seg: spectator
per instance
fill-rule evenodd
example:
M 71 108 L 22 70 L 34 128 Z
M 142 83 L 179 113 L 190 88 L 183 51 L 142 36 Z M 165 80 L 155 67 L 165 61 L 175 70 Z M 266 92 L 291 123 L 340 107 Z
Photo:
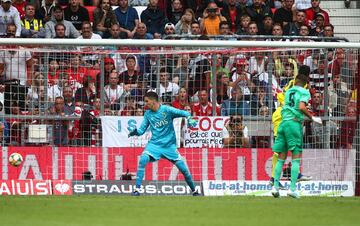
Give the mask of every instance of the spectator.
M 224 101 L 221 106 L 221 116 L 238 115 L 250 115 L 250 106 L 248 102 L 244 100 L 243 95 L 243 93 L 239 87 L 234 87 L 231 91 L 231 98 L 227 100 Z
M 53 10 L 56 4 L 56 1 L 54 0 L 44 0 L 41 2 L 41 6 L 40 9 L 36 12 L 37 18 L 42 20 L 43 24 L 51 20 L 51 17 L 53 13 Z
M 251 35 L 253 39 L 246 39 L 249 40 L 260 40 L 255 38 L 257 37 L 254 36 L 257 36 L 259 31 L 256 22 L 251 21 L 249 24 L 247 31 L 247 33 L 250 37 Z
M 259 35 L 272 35 L 273 23 L 272 15 L 267 13 L 265 13 L 263 19 L 262 25 L 259 33 L 261 34 Z
M 84 21 L 82 24 L 81 31 L 82 31 L 81 35 L 76 39 L 102 39 L 102 37 L 98 34 L 93 33 L 92 31 L 92 27 L 90 22 L 88 21 Z
M 213 107 L 212 103 L 208 101 L 208 91 L 206 90 L 200 90 L 199 93 L 199 103 L 195 103 L 193 106 L 193 115 L 196 116 L 215 116 L 220 115 L 220 107 L 217 106 L 216 105 L 214 115 L 213 112 Z
M 89 105 L 93 105 L 93 102 L 96 96 L 96 92 L 95 81 L 91 76 L 85 76 L 84 78 L 83 85 L 84 85 L 83 87 L 76 90 L 75 97 L 75 102 L 81 101 L 83 103 Z
M 64 113 L 66 116 L 73 115 L 75 110 L 75 101 L 73 95 L 73 91 L 71 87 L 69 86 L 65 86 L 64 88 L 63 86 L 63 90 L 64 108 Z
M 350 104 L 347 105 L 345 116 L 345 120 L 341 122 L 340 135 L 338 138 L 337 144 L 338 148 L 352 149 L 353 147 L 353 143 L 354 137 L 356 133 L 356 127 L 357 123 L 356 120 L 357 112 L 356 107 L 354 107 Z
M 189 55 L 187 54 L 182 54 L 178 59 L 177 65 L 174 71 L 173 72 L 173 79 L 172 81 L 177 84 L 181 87 L 187 87 L 187 80 L 189 76 L 188 66 L 189 64 Z
M 50 102 L 53 102 L 57 96 L 63 96 L 63 88 L 66 86 L 68 86 L 68 74 L 64 72 L 60 72 L 58 76 L 58 82 L 52 85 L 48 88 L 48 98 Z M 72 93 L 73 95 L 76 90 L 73 90 L 73 87 L 71 87 Z
M 224 17 L 220 14 L 220 10 L 214 2 L 210 2 L 208 5 L 208 6 L 204 11 L 203 15 L 203 19 L 201 21 L 200 26 L 203 34 L 208 35 L 218 35 L 220 34 L 219 30 L 219 26 L 221 21 L 226 21 L 226 18 Z
M 123 108 L 124 108 L 124 106 L 120 106 L 124 104 L 126 96 L 130 95 L 129 88 L 130 90 L 130 85 L 119 85 L 119 76 L 116 72 L 112 72 L 110 75 L 109 80 L 109 84 L 107 84 L 104 88 L 104 92 L 105 96 L 104 97 L 106 106 L 110 106 L 111 110 L 119 110 Z
M 59 75 L 59 66 L 58 62 L 54 59 L 49 58 L 48 73 L 47 79 L 48 81 L 48 86 L 51 86 L 58 83 Z M 45 72 L 44 70 L 43 72 Z
M 87 9 L 80 5 L 80 0 L 70 0 L 69 3 L 69 4 L 64 10 L 64 19 L 72 23 L 77 30 L 80 31 L 82 28 L 82 23 L 85 21 L 90 21 L 89 16 Z
M 21 20 L 22 24 L 21 37 L 26 38 L 44 38 L 45 36 L 45 30 L 43 26 L 42 20 L 38 19 L 35 18 L 35 6 L 32 4 L 27 4 L 25 8 L 25 14 L 24 19 Z
M 9 24 L 13 24 L 14 25 L 16 30 L 14 38 L 15 37 L 20 37 L 21 33 L 21 23 L 20 16 L 18 11 L 15 7 L 11 5 L 11 0 L 3 0 L 1 1 L 0 12 L 0 38 L 1 36 L 3 37 L 7 36 L 7 29 Z
M 125 39 L 127 38 L 127 34 L 125 32 L 121 32 L 121 28 L 118 24 L 115 24 L 111 25 L 110 31 L 110 35 L 109 39 Z
M 118 22 L 121 28 L 121 31 L 126 33 L 127 34 L 127 38 L 133 38 L 137 30 L 137 28 L 139 24 L 139 17 L 137 11 L 133 7 L 129 6 L 128 1 L 129 0 L 119 0 L 119 6 L 114 12 L 116 16 Z
M 323 13 L 317 13 L 315 17 L 315 26 L 311 29 L 310 34 L 312 36 L 317 36 L 322 37 L 324 32 L 325 21 L 324 20 L 325 17 Z
M 237 32 L 236 30 L 236 34 L 241 35 L 247 35 L 248 33 L 248 27 L 251 21 L 251 20 L 250 16 L 249 16 L 245 14 L 246 15 L 242 15 L 240 19 L 240 27 L 239 25 Z
M 17 51 L 9 50 L 5 50 L 0 52 L 0 75 L 4 75 L 4 81 L 11 80 L 18 80 L 20 85 L 26 85 L 30 84 L 32 64 L 32 57 L 30 51 L 24 49 L 19 46 L 11 46 L 10 48 L 18 49 Z M 7 38 L 15 38 L 16 26 L 10 23 L 7 27 Z
M 329 16 L 327 12 L 320 8 L 320 0 L 311 0 L 311 8 L 305 10 L 306 18 L 310 23 L 311 25 L 312 23 L 314 28 L 315 26 L 315 24 L 316 14 L 321 13 L 324 15 L 324 21 L 325 25 L 329 24 L 330 23 L 329 18 Z
M 293 18 L 294 16 L 292 7 L 294 3 L 294 0 L 283 0 L 283 2 L 282 7 L 278 9 L 275 11 L 273 19 L 274 19 L 274 23 L 280 23 L 283 27 L 287 25 L 288 23 L 293 22 Z
M 271 16 L 272 18 L 272 12 L 270 8 L 264 4 L 263 0 L 253 0 L 253 4 L 252 5 L 247 7 L 246 11 L 247 15 L 249 15 L 251 19 L 251 21 L 254 21 L 257 25 L 257 26 L 261 31 L 265 14 L 267 14 Z
M 59 23 L 60 23 L 64 24 L 65 28 L 65 36 L 71 38 L 76 38 L 81 35 L 80 34 L 78 30 L 76 29 L 72 23 L 66 20 L 64 20 L 64 18 L 63 13 L 64 15 L 63 9 L 59 6 L 55 6 L 53 10 L 53 19 L 49 21 L 45 24 L 46 38 L 53 38 L 56 36 L 55 31 L 55 25 Z
M 234 33 L 240 28 L 240 20 L 241 16 L 245 14 L 245 9 L 243 12 L 240 6 L 241 5 L 236 3 L 239 1 L 235 0 L 229 0 L 228 3 L 228 7 L 222 9 L 222 13 L 226 18 L 230 26 L 230 30 Z
M 111 73 L 115 70 L 115 62 L 112 58 L 108 57 L 105 57 L 103 61 L 104 61 L 104 86 L 108 84 L 109 82 L 109 77 Z M 96 76 L 96 83 L 97 93 L 100 94 L 101 92 L 101 73 L 99 72 Z
M 7 122 L 10 128 L 10 144 L 8 145 L 15 146 L 20 146 L 21 144 L 21 134 L 23 123 L 24 122 L 20 119 L 14 118 L 10 118 Z M 21 115 L 23 114 L 20 109 L 20 106 L 18 102 L 15 101 L 11 103 L 11 109 L 10 107 L 11 113 L 9 114 L 14 116 L 17 115 Z
M 136 96 L 141 94 L 142 90 L 141 91 L 142 87 L 143 78 L 142 74 L 135 69 L 136 63 L 136 59 L 134 55 L 131 55 L 127 56 L 126 61 L 127 70 L 121 73 L 119 77 L 119 82 L 125 85 L 129 85 L 130 89 L 131 95 Z
M 164 11 L 161 10 L 158 5 L 159 0 L 149 0 L 149 4 L 147 8 L 141 13 L 141 21 L 145 23 L 149 33 L 155 36 L 153 37 L 155 38 L 159 38 L 161 37 L 162 29 L 167 21 Z
M 195 20 L 195 15 L 192 9 L 186 9 L 180 20 L 176 23 L 175 28 L 176 35 L 177 34 L 182 35 L 186 34 L 190 34 L 192 33 L 191 28 L 192 22 L 196 21 Z M 200 25 L 199 27 L 199 35 L 200 33 Z
M 241 148 L 248 147 L 249 144 L 248 129 L 247 127 L 243 125 L 243 119 L 241 115 L 236 115 L 238 116 L 231 116 L 230 119 L 227 124 L 225 124 L 222 132 L 223 138 L 223 147 L 237 148 Z
M 99 2 L 96 9 L 94 10 L 94 14 L 93 31 L 99 35 L 103 38 L 107 38 L 111 36 L 111 29 L 112 25 L 117 24 L 118 24 L 118 22 L 115 14 L 111 6 L 110 5 L 110 0 L 99 0 Z
M 14 7 L 18 10 L 20 17 L 20 19 L 24 19 L 25 17 L 25 8 L 27 4 L 27 1 L 23 0 L 13 0 L 12 5 Z
M 304 12 L 302 11 L 298 11 L 296 14 L 296 21 L 292 22 L 289 22 L 284 28 L 284 33 L 285 35 L 294 36 L 299 36 L 300 32 L 300 27 L 305 24 L 305 16 L 306 16 Z
M 169 81 L 169 75 L 166 69 L 167 68 L 162 67 L 164 68 L 160 68 L 160 86 L 159 84 L 160 90 L 160 96 L 163 103 L 165 104 L 172 105 L 170 104 L 174 101 L 173 100 L 172 98 L 178 94 L 180 88 L 179 87 L 176 83 L 170 82 Z
M 185 87 L 181 87 L 177 96 L 173 102 L 172 101 L 172 106 L 178 109 L 184 110 L 185 106 L 189 106 L 189 98 L 187 93 L 187 89 Z
M 217 75 L 216 97 L 216 103 L 220 105 L 222 104 L 224 100 L 228 100 L 230 98 L 232 86 L 231 88 L 230 84 L 229 75 L 224 72 L 218 72 Z M 212 102 L 213 94 L 213 89 L 210 90 L 210 96 Z
M 177 24 L 181 19 L 184 13 L 184 11 L 183 6 L 180 0 L 172 0 L 171 3 L 171 11 L 168 15 L 169 22 L 171 22 L 173 24 Z
M 144 115 L 144 111 L 142 107 L 141 106 L 137 106 L 135 110 L 135 116 L 143 116 Z
M 294 65 L 288 62 L 284 64 L 284 69 L 283 73 L 280 77 L 280 79 L 279 83 L 281 88 L 285 87 L 293 78 L 294 80 Z
M 194 20 L 191 24 L 191 34 L 194 35 L 201 35 L 201 30 L 199 22 L 195 21 Z
M 64 24 L 60 23 L 59 23 L 55 25 L 55 36 L 54 38 L 58 39 L 62 39 L 69 38 L 66 35 L 66 28 Z
M 147 32 L 147 27 L 145 23 L 140 22 L 137 27 L 136 29 L 136 33 L 134 34 L 133 39 L 152 39 L 154 38 L 152 34 L 148 33 Z
M 54 145 L 63 146 L 69 145 L 68 144 L 68 121 L 61 119 L 65 116 L 64 109 L 64 101 L 63 97 L 56 97 L 55 99 L 55 103 L 52 115 L 56 118 L 52 120 L 53 132 L 53 139 Z
M 267 92 L 265 91 L 267 90 L 266 87 L 262 86 L 258 86 L 254 89 L 256 89 L 256 93 L 253 97 L 251 101 L 251 115 L 255 115 L 254 116 L 258 115 L 259 109 L 262 107 L 266 107 L 270 106 L 269 103 L 270 103 Z
M 248 71 L 248 64 L 245 58 L 236 59 L 235 64 L 236 69 L 233 73 L 231 77 L 232 81 L 232 86 L 234 87 L 238 86 L 241 90 L 245 100 L 250 100 L 251 92 L 251 87 L 255 85 L 253 85 L 251 80 L 251 76 Z
M 190 61 L 189 68 L 190 72 L 188 80 L 188 84 L 189 96 L 191 97 L 195 94 L 200 90 L 209 89 L 210 85 L 211 71 L 211 66 L 209 61 L 207 57 L 201 54 L 198 54 L 195 59 L 190 59 Z M 199 39 L 203 38 L 202 37 L 201 35 Z
M 323 31 L 323 36 L 329 38 L 333 38 L 334 36 L 334 26 L 331 24 L 327 24 L 329 25 L 325 25 Z M 336 42 L 338 41 L 336 40 L 330 40 Z M 323 40 L 326 41 L 331 41 L 329 40 Z
M 165 24 L 163 35 L 164 36 L 162 37 L 167 39 L 168 34 L 169 35 L 171 35 L 175 34 L 175 28 L 174 24 L 170 23 L 166 23 L 168 24 Z
M 69 62 L 69 67 L 66 71 L 68 75 L 69 83 L 72 85 L 76 84 L 74 83 L 76 82 L 80 84 L 82 84 L 85 76 L 88 75 L 88 68 L 84 66 L 83 67 L 82 55 L 78 53 L 75 53 L 71 55 L 70 64 Z M 91 27 L 89 24 L 86 28 L 91 29 Z
M 45 83 L 44 76 L 39 72 L 33 72 L 33 75 L 32 84 L 28 89 L 27 93 L 26 100 L 31 111 L 35 108 L 40 108 L 43 110 L 40 112 L 44 112 L 45 101 L 45 91 L 44 87 Z
M 350 97 L 351 91 L 348 87 L 348 84 L 342 81 L 341 74 L 334 74 L 332 79 L 333 80 L 329 82 L 329 88 L 328 86 L 330 102 L 329 103 L 330 107 L 334 108 L 333 116 L 343 116 L 345 112 L 345 108 L 347 104 Z
M 325 76 L 330 80 L 332 76 L 332 74 L 328 72 L 328 73 L 327 77 L 325 74 L 325 55 L 321 54 L 318 59 L 314 59 L 316 62 L 317 60 L 317 65 L 316 69 L 311 72 L 309 76 L 310 84 L 312 88 L 318 91 L 323 92 L 325 88 Z
M 230 29 L 230 27 L 227 21 L 222 21 L 221 23 L 220 21 L 219 28 L 219 35 L 223 35 L 228 36 L 234 35 L 233 34 Z M 229 40 L 236 40 L 236 38 L 228 38 L 230 39 L 226 39 Z

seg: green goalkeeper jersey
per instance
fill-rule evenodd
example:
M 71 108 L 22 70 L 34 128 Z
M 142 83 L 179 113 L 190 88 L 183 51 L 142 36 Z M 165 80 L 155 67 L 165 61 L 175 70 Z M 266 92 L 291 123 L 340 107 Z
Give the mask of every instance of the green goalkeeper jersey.
M 299 110 L 299 106 L 300 102 L 305 102 L 303 103 L 307 104 L 310 98 L 310 94 L 309 90 L 299 86 L 294 86 L 288 90 L 287 91 L 285 97 L 285 104 L 282 109 L 281 113 L 283 122 L 284 121 L 291 120 L 296 120 L 300 122 L 304 122 L 304 114 Z

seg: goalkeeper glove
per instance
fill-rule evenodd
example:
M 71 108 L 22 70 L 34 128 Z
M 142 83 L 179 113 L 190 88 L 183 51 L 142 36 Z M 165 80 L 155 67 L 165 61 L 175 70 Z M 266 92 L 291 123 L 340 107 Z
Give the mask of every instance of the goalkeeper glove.
M 321 125 L 322 125 L 322 119 L 320 117 L 316 117 L 314 116 L 310 119 L 312 119 L 312 121 Z
M 198 121 L 194 119 L 190 116 L 189 117 L 188 115 L 187 120 L 188 127 L 193 128 L 195 128 L 197 126 L 198 122 Z
M 128 137 L 134 136 L 138 136 L 138 132 L 136 128 L 128 134 Z

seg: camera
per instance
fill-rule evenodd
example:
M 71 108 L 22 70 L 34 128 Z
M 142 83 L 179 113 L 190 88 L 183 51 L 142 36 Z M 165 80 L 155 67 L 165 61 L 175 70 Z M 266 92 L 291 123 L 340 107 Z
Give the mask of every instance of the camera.
M 207 9 L 208 13 L 214 13 L 218 10 L 215 8 L 209 8 Z

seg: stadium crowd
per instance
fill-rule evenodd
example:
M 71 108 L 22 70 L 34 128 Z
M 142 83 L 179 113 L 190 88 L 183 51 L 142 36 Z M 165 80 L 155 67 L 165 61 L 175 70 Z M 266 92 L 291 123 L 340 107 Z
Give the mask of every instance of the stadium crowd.
M 357 114 L 356 105 L 355 75 L 349 50 L 339 49 L 318 50 L 268 50 L 238 51 L 235 55 L 222 50 L 218 53 L 175 54 L 171 49 L 115 47 L 102 47 L 102 50 L 113 51 L 108 54 L 96 54 L 96 47 L 65 47 L 60 50 L 38 51 L 15 46 L 5 46 L 0 53 L 1 92 L 4 96 L 4 112 L 9 115 L 28 115 L 30 120 L 17 118 L 1 119 L 0 129 L 3 145 L 22 145 L 27 132 L 23 125 L 46 123 L 52 125 L 52 144 L 64 146 L 71 145 L 101 146 L 101 130 L 99 118 L 101 110 L 101 95 L 104 100 L 104 115 L 143 116 L 143 94 L 150 89 L 159 92 L 162 103 L 190 111 L 195 116 L 245 116 L 270 117 L 278 103 L 276 94 L 296 76 L 299 65 L 307 65 L 311 67 L 310 82 L 312 98 L 309 108 L 314 115 L 323 116 L 353 117 Z M 29 0 L 1 0 L 0 15 L 0 34 L 3 38 L 110 39 L 180 39 L 273 40 L 307 42 L 322 40 L 310 38 L 318 37 L 334 41 L 334 28 L 327 12 L 320 7 L 321 0 L 214 0 L 132 0 Z M 312 147 L 322 148 L 321 135 L 331 133 L 334 147 L 351 148 L 356 122 L 346 119 L 338 121 L 329 121 L 331 127 L 318 127 L 306 123 L 307 138 Z M 269 147 L 270 137 L 258 137 L 249 142 L 239 142 L 241 147 Z M 31 115 L 52 115 L 53 119 L 31 119 Z M 64 120 L 61 116 L 77 116 L 75 120 Z M 142 54 L 148 51 L 162 54 Z M 216 69 L 214 75 L 212 68 L 214 64 Z

